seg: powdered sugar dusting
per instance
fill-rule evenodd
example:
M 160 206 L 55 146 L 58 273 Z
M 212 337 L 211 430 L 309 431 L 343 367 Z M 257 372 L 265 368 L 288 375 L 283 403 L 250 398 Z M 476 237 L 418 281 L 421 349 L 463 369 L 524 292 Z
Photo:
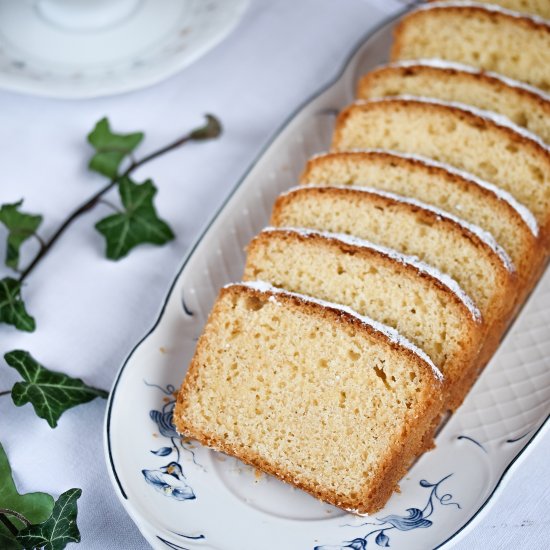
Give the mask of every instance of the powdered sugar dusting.
M 480 8 L 486 11 L 493 12 L 498 12 L 513 17 L 521 19 L 527 19 L 550 28 L 550 21 L 547 20 L 537 15 L 514 11 L 499 5 L 463 0 L 465 1 L 446 1 L 434 2 L 426 5 L 422 5 L 413 12 L 424 11 L 441 8 L 450 7 L 471 7 Z
M 414 160 L 428 166 L 442 169 L 467 181 L 475 184 L 494 194 L 499 199 L 505 202 L 517 212 L 534 236 L 538 236 L 539 228 L 536 219 L 531 210 L 514 198 L 509 192 L 468 172 L 446 163 L 443 163 L 417 154 L 405 153 L 385 149 L 375 148 L 368 148 L 364 149 L 355 149 L 347 151 L 343 153 L 329 153 L 316 155 L 318 157 L 352 153 L 359 153 L 370 154 L 368 153 L 390 155 L 398 158 Z M 313 181 L 307 185 L 314 185 Z
M 276 299 L 277 294 L 284 295 L 293 296 L 303 301 L 311 303 L 315 303 L 325 308 L 335 309 L 343 312 L 356 318 L 364 324 L 373 328 L 387 337 L 392 342 L 411 351 L 429 365 L 437 378 L 442 381 L 443 375 L 426 353 L 403 336 L 399 332 L 392 328 L 360 314 L 346 306 L 329 302 L 301 294 L 287 291 L 273 286 L 268 283 L 261 281 L 245 282 L 233 283 L 225 286 L 224 288 L 236 286 L 244 286 L 263 293 L 269 294 Z
M 320 186 L 312 185 L 302 186 L 298 185 L 300 186 L 293 186 L 282 192 L 279 196 L 280 197 L 286 196 L 309 187 L 322 187 Z
M 488 232 L 479 227 L 438 208 L 418 200 L 366 186 L 356 186 L 352 187 L 346 186 L 311 186 L 305 187 L 301 186 L 289 190 L 284 194 L 290 194 L 299 190 L 316 189 L 343 189 L 354 192 L 362 192 L 376 195 L 388 198 L 395 201 L 412 205 L 429 211 L 443 219 L 449 220 L 476 235 L 481 241 L 495 252 L 507 270 L 512 273 L 515 272 L 515 267 L 510 257 L 496 241 L 492 235 Z
M 528 139 L 535 142 L 548 153 L 550 153 L 550 146 L 545 143 L 539 136 L 515 124 L 504 116 L 496 113 L 480 109 L 463 103 L 439 100 L 434 98 L 404 94 L 402 95 L 391 96 L 366 100 L 358 100 L 354 103 L 361 105 L 375 103 L 399 101 L 404 102 L 412 102 L 437 105 L 456 108 L 470 113 L 490 121 L 499 126 L 508 128 Z
M 474 75 L 482 75 L 499 81 L 511 87 L 522 89 L 534 94 L 547 101 L 550 101 L 550 95 L 542 90 L 536 87 L 520 81 L 515 80 L 507 76 L 495 72 L 483 70 L 472 66 L 452 61 L 449 61 L 437 58 L 421 58 L 414 60 L 405 60 L 393 62 L 389 64 L 380 66 L 377 68 L 392 67 L 398 68 L 401 67 L 405 68 L 421 66 L 439 69 L 450 69 Z
M 388 257 L 402 264 L 409 265 L 421 272 L 437 280 L 455 294 L 466 307 L 475 321 L 479 322 L 481 319 L 481 313 L 472 300 L 468 295 L 453 278 L 424 262 L 415 256 L 403 254 L 393 249 L 379 245 L 357 237 L 339 233 L 334 233 L 304 228 L 288 227 L 268 227 L 262 230 L 262 233 L 277 232 L 286 232 L 295 233 L 306 237 L 312 235 L 319 236 L 323 238 L 343 242 L 350 245 L 363 248 L 371 249 Z

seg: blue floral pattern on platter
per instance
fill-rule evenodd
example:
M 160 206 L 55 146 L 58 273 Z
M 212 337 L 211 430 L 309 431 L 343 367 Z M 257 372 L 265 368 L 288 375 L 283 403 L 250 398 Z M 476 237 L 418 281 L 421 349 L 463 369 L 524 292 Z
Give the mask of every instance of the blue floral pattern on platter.
M 186 482 L 181 466 L 176 462 L 171 462 L 157 470 L 142 470 L 145 480 L 157 490 L 165 495 L 173 498 L 176 500 L 191 500 L 197 498 L 191 488 Z
M 357 550 L 366 550 L 369 539 L 371 536 L 370 543 L 374 539 L 375 544 L 380 547 L 390 547 L 390 537 L 385 533 L 394 529 L 401 531 L 408 531 L 420 528 L 428 528 L 434 523 L 429 518 L 433 513 L 437 502 L 443 506 L 453 505 L 462 508 L 458 503 L 452 501 L 453 497 L 448 492 L 442 495 L 438 494 L 438 488 L 445 481 L 450 478 L 452 474 L 449 474 L 436 483 L 430 483 L 422 478 L 419 483 L 421 487 L 428 488 L 432 488 L 426 504 L 423 509 L 415 508 L 408 508 L 405 515 L 400 515 L 392 514 L 381 518 L 377 518 L 378 523 L 371 523 L 367 522 L 357 526 L 360 527 L 369 525 L 378 527 L 361 537 L 346 541 L 339 545 L 326 545 L 316 546 L 314 550 L 344 550 L 348 549 Z
M 171 445 L 162 447 L 156 450 L 150 450 L 153 455 L 161 457 L 166 457 L 175 453 L 175 459 L 157 469 L 143 469 L 142 473 L 146 482 L 164 495 L 178 501 L 192 500 L 196 498 L 193 490 L 187 482 L 181 463 L 181 450 L 191 453 L 193 463 L 200 467 L 196 461 L 193 450 L 185 443 L 177 432 L 173 423 L 173 411 L 176 403 L 174 386 L 170 384 L 163 388 L 157 385 L 144 382 L 148 386 L 156 388 L 164 393 L 164 404 L 161 410 L 151 410 L 148 415 L 156 424 L 161 435 L 170 440 Z
M 164 394 L 164 404 L 160 410 L 149 410 L 150 419 L 157 425 L 159 433 L 164 437 L 170 440 L 171 444 L 149 451 L 157 457 L 167 457 L 175 453 L 175 459 L 156 469 L 143 469 L 142 473 L 146 482 L 162 494 L 178 501 L 193 500 L 197 498 L 193 490 L 187 482 L 181 463 L 181 450 L 190 453 L 194 464 L 202 468 L 196 461 L 194 452 L 188 442 L 184 441 L 177 432 L 173 423 L 173 413 L 176 402 L 175 395 L 175 387 L 170 384 L 164 388 L 155 384 L 144 382 L 147 386 L 156 388 Z M 453 496 L 449 493 L 439 494 L 438 490 L 441 484 L 453 475 L 449 474 L 436 483 L 431 483 L 423 479 L 419 483 L 421 487 L 431 489 L 426 505 L 422 508 L 408 508 L 405 515 L 391 514 L 377 519 L 377 523 L 366 522 L 352 527 L 361 527 L 368 525 L 375 527 L 363 536 L 348 540 L 340 544 L 315 546 L 314 550 L 366 550 L 369 542 L 373 542 L 380 547 L 390 547 L 390 536 L 386 533 L 395 529 L 399 531 L 409 531 L 421 528 L 428 528 L 434 524 L 429 518 L 433 513 L 438 502 L 441 506 L 453 505 L 460 509 L 460 505 L 452 500 Z M 164 539 L 157 537 L 163 543 L 173 548 L 183 548 Z M 191 538 L 204 538 L 204 534 L 200 536 Z

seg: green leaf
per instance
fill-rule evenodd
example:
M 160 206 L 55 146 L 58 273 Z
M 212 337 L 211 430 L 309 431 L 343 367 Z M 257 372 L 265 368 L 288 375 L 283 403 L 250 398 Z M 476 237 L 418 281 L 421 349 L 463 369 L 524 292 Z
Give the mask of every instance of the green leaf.
M 31 332 L 35 330 L 35 321 L 33 317 L 28 314 L 21 296 L 21 283 L 15 279 L 7 277 L 0 280 L 0 323 L 4 323 L 12 325 L 21 330 Z
M 126 256 L 131 249 L 142 243 L 149 243 L 161 245 L 173 239 L 174 235 L 169 225 L 158 217 L 153 204 L 153 198 L 156 193 L 156 188 L 150 179 L 139 185 L 127 177 L 120 179 L 119 186 L 120 198 L 125 209 L 123 212 L 111 215 L 99 221 L 95 227 L 106 238 L 107 244 L 106 256 L 110 259 L 116 260 Z
M 12 534 L 1 522 L 0 525 L 0 547 L 4 550 L 20 550 L 22 547 L 16 539 L 16 535 Z
M 131 153 L 140 143 L 145 135 L 141 132 L 129 134 L 116 134 L 111 131 L 109 122 L 107 118 L 102 118 L 96 125 L 94 129 L 88 136 L 88 142 L 95 148 L 96 153 L 90 161 L 89 168 L 112 179 L 118 175 L 118 170 L 121 163 L 127 155 Z
M 221 123 L 218 118 L 210 114 L 205 115 L 207 120 L 206 124 L 202 127 L 198 128 L 191 132 L 190 136 L 190 140 L 196 141 L 212 139 L 217 138 L 222 132 L 222 127 Z
M 57 421 L 64 412 L 70 408 L 90 401 L 98 397 L 106 398 L 109 394 L 102 390 L 87 386 L 82 380 L 70 377 L 62 373 L 48 370 L 40 364 L 26 351 L 15 350 L 5 354 L 4 358 L 9 365 L 17 370 L 25 382 L 17 382 L 13 387 L 11 393 L 14 404 L 18 407 L 30 402 L 39 417 L 45 419 L 52 428 L 57 427 Z
M 0 445 L 0 508 L 12 510 L 23 516 L 31 523 L 39 523 L 45 521 L 51 514 L 54 504 L 54 498 L 48 494 L 38 492 L 21 495 L 18 492 L 12 477 L 12 473 L 8 458 L 1 444 Z M 12 549 L 21 549 L 20 544 L 6 526 L 0 523 L 0 547 L 5 550 Z M 5 513 L 7 518 L 17 530 L 23 529 L 26 525 L 14 516 Z
M 32 525 L 19 532 L 17 539 L 22 545 L 26 549 L 62 550 L 71 542 L 79 543 L 81 539 L 77 524 L 77 516 L 78 510 L 76 502 L 82 493 L 81 489 L 73 488 L 63 493 L 55 503 L 50 517 L 43 523 L 36 525 Z
M 9 232 L 7 240 L 6 265 L 14 269 L 18 269 L 19 255 L 19 250 L 23 242 L 35 234 L 42 221 L 42 216 L 24 213 L 19 211 L 19 207 L 23 204 L 23 199 L 13 204 L 5 204 L 0 207 L 0 222 L 4 224 Z

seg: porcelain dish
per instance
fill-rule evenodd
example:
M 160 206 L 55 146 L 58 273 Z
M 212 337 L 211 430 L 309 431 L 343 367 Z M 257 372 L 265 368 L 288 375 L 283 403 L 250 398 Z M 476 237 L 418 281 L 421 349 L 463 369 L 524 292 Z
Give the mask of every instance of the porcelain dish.
M 372 516 L 358 517 L 336 509 L 230 458 L 178 437 L 171 422 L 175 396 L 209 312 L 221 285 L 241 279 L 246 244 L 268 221 L 272 203 L 279 193 L 294 185 L 309 156 L 328 148 L 336 113 L 353 99 L 357 78 L 387 59 L 395 18 L 372 31 L 354 51 L 338 78 L 293 114 L 249 170 L 187 256 L 151 331 L 138 343 L 121 368 L 109 400 L 105 426 L 105 451 L 110 474 L 119 499 L 153 548 L 237 550 L 327 550 L 384 547 L 407 550 L 449 547 L 475 526 L 496 497 L 520 460 L 547 429 L 550 410 L 550 340 L 546 331 L 550 323 L 550 272 L 541 280 L 501 346 L 462 405 L 437 435 L 437 448 L 421 457 L 400 484 L 401 492 L 394 494 L 384 509 Z

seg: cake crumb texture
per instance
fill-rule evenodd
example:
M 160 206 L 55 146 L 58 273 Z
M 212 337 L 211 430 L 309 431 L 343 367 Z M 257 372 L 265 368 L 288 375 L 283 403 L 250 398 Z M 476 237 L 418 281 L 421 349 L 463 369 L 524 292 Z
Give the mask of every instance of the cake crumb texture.
M 373 513 L 385 503 L 413 458 L 423 447 L 422 437 L 438 413 L 441 403 L 441 382 L 428 364 L 410 351 L 390 342 L 379 332 L 345 313 L 281 293 L 273 294 L 237 285 L 223 289 L 208 321 L 178 398 L 173 418 L 179 432 L 225 452 L 297 486 L 334 505 L 364 513 Z
M 458 3 L 443 3 L 421 8 L 404 17 L 394 30 L 394 40 L 391 56 L 392 60 L 428 58 L 440 58 L 463 63 L 505 75 L 518 80 L 526 82 L 547 92 L 550 92 L 550 22 L 540 19 L 508 13 L 503 10 L 491 9 L 491 5 L 462 5 Z

